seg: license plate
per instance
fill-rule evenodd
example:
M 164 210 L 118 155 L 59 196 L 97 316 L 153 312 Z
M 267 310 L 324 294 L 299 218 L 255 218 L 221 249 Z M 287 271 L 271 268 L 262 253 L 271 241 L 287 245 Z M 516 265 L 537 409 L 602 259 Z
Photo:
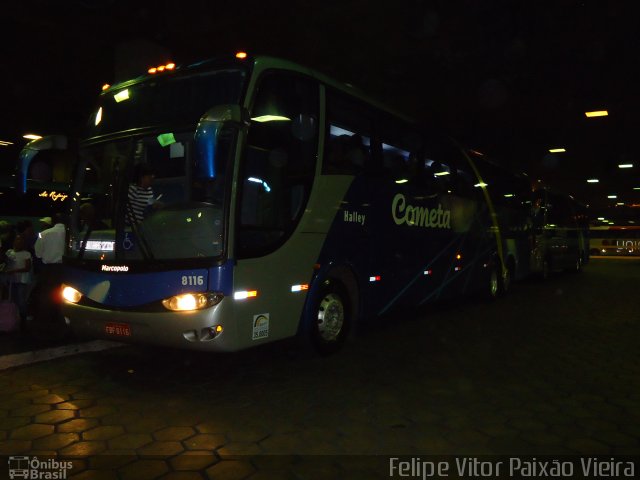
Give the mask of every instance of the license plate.
M 110 335 L 121 336 L 131 336 L 131 330 L 130 325 L 126 324 L 118 323 L 107 323 L 105 326 L 105 332 Z

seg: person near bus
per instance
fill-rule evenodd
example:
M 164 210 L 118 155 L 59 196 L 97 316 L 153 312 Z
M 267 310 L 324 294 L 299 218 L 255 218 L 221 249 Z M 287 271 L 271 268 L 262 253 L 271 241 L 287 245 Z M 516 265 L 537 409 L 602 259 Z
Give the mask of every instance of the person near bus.
M 60 212 L 54 215 L 54 226 L 41 232 L 35 244 L 35 255 L 42 260 L 42 267 L 30 296 L 30 311 L 31 315 L 27 315 L 27 326 L 32 334 L 39 338 L 56 339 L 62 333 L 66 334 L 63 318 L 60 313 L 60 296 L 55 293 L 60 287 L 60 277 L 66 238 L 66 229 L 64 216 Z
M 6 251 L 7 265 L 4 271 L 9 277 L 11 288 L 11 300 L 18 306 L 18 310 L 22 319 L 26 317 L 27 298 L 32 281 L 32 255 L 25 247 L 25 239 L 23 235 L 17 234 L 14 239 L 13 248 Z
M 138 164 L 135 169 L 133 183 L 129 186 L 126 210 L 126 221 L 127 225 L 135 224 L 136 225 L 142 222 L 151 207 L 157 207 L 152 186 L 154 178 L 154 173 L 151 167 L 147 164 Z

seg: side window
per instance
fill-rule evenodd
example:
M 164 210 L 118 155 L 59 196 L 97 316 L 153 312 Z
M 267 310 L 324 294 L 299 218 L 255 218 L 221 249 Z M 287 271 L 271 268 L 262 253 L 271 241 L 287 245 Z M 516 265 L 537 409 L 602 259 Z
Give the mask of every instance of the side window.
M 424 157 L 425 179 L 428 188 L 434 193 L 439 194 L 453 192 L 457 174 L 456 166 L 452 162 L 453 151 L 450 145 L 443 139 L 436 136 L 429 136 L 424 143 Z
M 394 179 L 396 183 L 411 183 L 423 185 L 424 175 L 424 163 L 422 153 L 422 144 L 420 136 L 413 129 L 410 124 L 386 114 L 381 114 L 376 123 L 377 140 L 380 142 L 381 162 L 382 169 L 384 173 Z
M 260 81 L 251 111 L 251 123 L 241 167 L 237 245 L 239 257 L 259 256 L 273 251 L 289 237 L 300 219 L 309 196 L 314 174 L 317 155 L 319 96 L 317 83 L 304 77 L 278 72 L 266 73 Z
M 372 155 L 371 134 L 371 115 L 367 113 L 366 108 L 357 101 L 327 89 L 327 122 L 324 159 L 322 173 L 327 174 L 355 175 L 362 172 L 371 162 Z

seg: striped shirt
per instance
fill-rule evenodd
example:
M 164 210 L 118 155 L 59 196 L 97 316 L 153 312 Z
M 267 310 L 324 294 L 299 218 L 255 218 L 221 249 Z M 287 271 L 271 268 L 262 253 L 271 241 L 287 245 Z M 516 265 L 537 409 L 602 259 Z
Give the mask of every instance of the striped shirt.
M 126 221 L 127 225 L 131 225 L 131 211 L 133 214 L 133 218 L 136 224 L 142 222 L 146 208 L 153 203 L 153 191 L 151 187 L 143 188 L 135 184 L 129 185 L 128 196 L 128 203 L 126 209 Z

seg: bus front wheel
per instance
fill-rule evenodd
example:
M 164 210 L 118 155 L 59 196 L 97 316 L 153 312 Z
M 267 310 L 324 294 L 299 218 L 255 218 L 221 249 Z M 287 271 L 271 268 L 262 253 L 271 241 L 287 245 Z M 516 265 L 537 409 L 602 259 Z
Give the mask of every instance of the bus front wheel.
M 313 309 L 313 316 L 311 319 L 310 332 L 312 345 L 320 355 L 328 355 L 339 350 L 343 345 L 350 326 L 350 309 L 349 300 L 345 289 L 338 283 L 334 281 L 326 281 L 316 297 Z

